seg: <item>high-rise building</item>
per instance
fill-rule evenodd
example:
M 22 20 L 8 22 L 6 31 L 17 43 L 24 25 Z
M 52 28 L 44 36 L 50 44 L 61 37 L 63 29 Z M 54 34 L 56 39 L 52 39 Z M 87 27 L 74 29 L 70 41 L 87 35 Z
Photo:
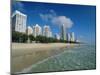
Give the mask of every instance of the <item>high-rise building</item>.
M 61 39 L 66 40 L 67 40 L 66 33 L 66 26 L 65 28 L 64 23 L 61 27 Z
M 37 23 L 34 27 L 33 25 L 33 33 L 34 37 L 39 36 L 37 35 L 42 35 L 42 29 Z
M 17 10 L 12 14 L 12 31 L 18 31 L 16 32 L 26 33 L 26 25 L 27 19 L 27 15 L 24 14 Z
M 75 42 L 75 35 L 73 31 L 71 34 L 71 41 Z
M 70 41 L 71 41 L 71 36 L 69 32 L 67 35 L 67 40 Z
M 49 34 L 49 37 L 52 37 L 52 32 L 50 30 Z
M 43 36 L 50 37 L 52 37 L 52 33 L 49 26 L 45 25 L 43 29 Z
M 33 34 L 33 30 L 32 27 L 28 26 L 26 31 L 28 35 L 29 35 Z
M 60 35 L 56 33 L 55 36 L 56 39 L 59 40 L 60 40 Z

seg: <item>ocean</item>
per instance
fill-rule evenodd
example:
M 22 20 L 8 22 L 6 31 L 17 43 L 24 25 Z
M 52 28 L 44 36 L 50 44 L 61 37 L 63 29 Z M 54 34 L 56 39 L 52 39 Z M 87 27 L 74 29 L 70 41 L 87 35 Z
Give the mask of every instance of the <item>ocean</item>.
M 63 50 L 63 52 L 59 54 L 46 59 L 38 63 L 33 65 L 30 71 L 27 72 L 31 72 L 33 73 L 40 72 L 47 72 L 62 71 L 68 71 L 81 70 L 85 70 L 96 69 L 96 46 L 94 45 L 82 45 L 78 46 L 70 48 L 65 48 L 61 49 Z

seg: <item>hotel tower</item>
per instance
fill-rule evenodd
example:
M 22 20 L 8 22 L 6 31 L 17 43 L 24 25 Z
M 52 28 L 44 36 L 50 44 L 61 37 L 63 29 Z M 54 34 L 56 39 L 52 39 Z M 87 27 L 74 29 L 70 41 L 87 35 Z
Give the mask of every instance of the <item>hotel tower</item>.
M 60 40 L 60 35 L 56 33 L 55 35 L 55 39 Z
M 12 14 L 12 31 L 18 31 L 16 32 L 26 33 L 26 25 L 27 19 L 27 15 L 24 14 L 17 10 Z
M 37 35 L 42 35 L 42 29 L 37 23 L 34 27 L 33 25 L 33 33 L 34 37 L 39 36 Z
M 33 30 L 32 27 L 28 26 L 26 31 L 28 35 L 29 35 L 33 34 Z
M 67 41 L 71 41 L 71 34 L 69 32 L 67 35 Z
M 61 39 L 63 40 L 67 40 L 66 33 L 66 26 L 65 28 L 64 23 L 61 27 Z
M 71 41 L 74 42 L 75 42 L 75 35 L 73 31 L 71 34 Z
M 52 33 L 50 27 L 46 25 L 43 27 L 43 36 L 50 37 L 52 37 Z

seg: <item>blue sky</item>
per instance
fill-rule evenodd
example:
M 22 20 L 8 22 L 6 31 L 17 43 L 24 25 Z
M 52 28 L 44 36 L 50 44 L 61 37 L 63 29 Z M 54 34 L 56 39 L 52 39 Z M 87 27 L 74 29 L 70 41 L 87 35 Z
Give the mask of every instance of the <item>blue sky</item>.
M 69 24 L 72 22 L 73 23 L 71 27 L 69 28 L 67 28 L 67 32 L 74 32 L 76 37 L 78 38 L 76 39 L 78 39 L 85 42 L 91 43 L 95 43 L 95 37 L 96 33 L 95 35 L 96 31 L 95 33 L 96 29 L 95 31 L 96 23 L 96 7 L 94 6 L 90 6 L 78 5 L 62 4 L 57 4 L 45 3 L 29 2 L 12 2 L 12 12 L 15 12 L 13 11 L 18 10 L 25 14 L 27 14 L 27 27 L 28 25 L 30 26 L 34 26 L 32 25 L 38 24 L 43 27 L 44 25 L 48 25 L 50 26 L 53 33 L 58 33 L 60 32 L 59 25 L 57 25 L 54 23 L 52 23 L 52 18 L 53 20 L 56 16 L 57 18 L 63 16 L 64 19 L 65 17 L 64 21 L 65 20 L 67 19 Z M 62 20 L 61 22 L 63 22 Z

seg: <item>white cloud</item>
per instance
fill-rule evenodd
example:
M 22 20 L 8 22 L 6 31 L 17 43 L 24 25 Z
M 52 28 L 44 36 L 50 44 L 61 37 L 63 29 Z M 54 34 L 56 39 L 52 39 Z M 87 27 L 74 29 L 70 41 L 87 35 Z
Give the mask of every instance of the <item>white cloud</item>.
M 46 15 L 42 14 L 40 14 L 41 19 L 47 22 L 48 20 L 48 15 L 44 14 Z
M 47 22 L 49 21 L 50 22 L 55 25 L 59 25 L 59 26 L 64 24 L 66 28 L 71 28 L 73 24 L 72 20 L 71 19 L 66 17 L 67 16 L 58 16 L 54 10 L 50 10 L 48 14 L 40 14 L 41 19 Z
M 50 10 L 47 14 L 40 14 L 38 15 L 42 18 L 41 19 L 47 22 L 50 21 L 55 17 L 56 17 L 56 14 L 54 10 Z
M 66 17 L 67 16 L 58 16 L 52 19 L 52 23 L 55 25 L 59 25 L 59 26 L 64 24 L 66 28 L 71 28 L 73 24 L 73 23 L 71 19 Z

